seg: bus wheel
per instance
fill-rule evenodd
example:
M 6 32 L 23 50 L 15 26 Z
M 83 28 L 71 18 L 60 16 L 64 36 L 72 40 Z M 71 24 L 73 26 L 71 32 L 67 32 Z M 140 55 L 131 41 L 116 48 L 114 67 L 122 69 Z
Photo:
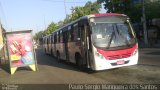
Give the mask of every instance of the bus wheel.
M 82 57 L 80 55 L 76 55 L 75 60 L 76 58 L 76 65 L 78 68 L 82 67 Z

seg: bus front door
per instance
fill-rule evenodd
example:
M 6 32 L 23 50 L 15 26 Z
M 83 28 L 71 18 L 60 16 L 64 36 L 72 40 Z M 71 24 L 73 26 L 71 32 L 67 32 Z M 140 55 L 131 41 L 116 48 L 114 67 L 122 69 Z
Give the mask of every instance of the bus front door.
M 88 42 L 89 38 L 88 40 L 88 34 L 87 25 L 84 25 L 80 27 L 80 31 L 81 43 L 81 51 L 83 56 L 81 57 L 83 57 L 82 61 L 82 65 L 88 68 L 90 68 L 89 56 L 88 51 L 89 53 L 88 48 L 88 44 L 89 40 Z

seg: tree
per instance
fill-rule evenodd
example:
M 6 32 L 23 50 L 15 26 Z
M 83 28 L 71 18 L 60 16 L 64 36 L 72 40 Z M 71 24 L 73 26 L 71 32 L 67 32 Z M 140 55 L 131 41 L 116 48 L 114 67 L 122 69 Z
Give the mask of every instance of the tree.
M 47 29 L 43 31 L 39 31 L 39 32 L 35 34 L 34 39 L 37 40 L 38 40 L 44 36 L 49 35 L 50 34 L 58 28 L 58 24 L 57 24 L 53 22 L 50 22 L 52 23 L 48 25 Z
M 44 31 L 40 31 L 36 33 L 34 37 L 34 41 L 35 39 L 36 41 L 43 37 L 44 35 Z
M 58 28 L 58 24 L 57 24 L 53 22 L 50 23 L 52 24 L 49 24 L 46 31 L 46 35 L 49 35 L 50 34 Z
M 98 3 L 104 3 L 104 7 L 107 11 L 108 12 L 114 12 L 123 13 L 128 12 L 126 11 L 130 9 L 132 5 L 130 4 L 132 4 L 132 0 L 97 0 Z
M 160 1 L 157 1 L 153 2 L 146 2 L 145 6 L 146 10 L 146 15 L 147 19 L 160 18 Z
M 97 0 L 97 2 L 102 4 L 103 2 L 104 4 L 104 8 L 108 11 L 106 12 L 110 12 L 123 13 L 127 15 L 131 18 L 132 22 L 139 22 L 141 21 L 142 13 L 142 3 L 136 4 L 134 4 L 132 0 Z M 160 7 L 160 2 L 158 0 L 153 2 L 154 1 L 146 0 L 145 0 L 146 16 L 147 19 L 160 18 L 160 9 L 159 11 Z
M 60 21 L 57 23 L 59 27 L 63 26 L 63 21 Z
M 140 4 L 135 4 L 137 5 L 133 5 L 125 14 L 129 16 L 132 22 L 141 22 L 142 12 L 142 5 Z
M 66 15 L 66 17 L 63 22 L 63 25 L 68 23 L 71 22 L 71 15 Z
M 71 22 L 72 21 L 73 21 L 83 16 L 96 13 L 99 13 L 99 11 L 101 7 L 100 3 L 94 2 L 93 3 L 89 1 L 90 2 L 87 2 L 84 6 L 80 7 L 81 6 L 74 7 L 73 6 L 71 10 L 72 12 L 72 13 L 67 15 L 65 19 L 63 20 L 65 21 L 60 21 L 57 23 L 52 22 L 52 23 L 48 25 L 47 29 L 43 31 L 41 31 L 37 33 L 36 34 L 35 36 L 36 40 L 43 37 L 44 36 L 48 35 L 55 31 L 56 29 L 61 27 L 66 24 Z
M 91 3 L 93 2 L 90 1 L 86 3 L 84 7 L 76 6 L 78 7 L 72 7 L 71 11 L 72 9 L 71 19 L 70 17 L 71 20 L 70 21 L 76 20 L 77 19 L 83 16 L 96 13 L 99 13 L 100 7 L 101 9 L 101 5 L 99 3 L 95 2 Z

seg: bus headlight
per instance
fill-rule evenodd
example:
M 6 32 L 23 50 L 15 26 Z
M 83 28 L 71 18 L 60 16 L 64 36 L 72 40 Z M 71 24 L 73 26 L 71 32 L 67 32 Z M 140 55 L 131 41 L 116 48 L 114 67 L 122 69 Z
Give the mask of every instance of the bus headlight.
M 136 54 L 137 52 L 138 54 L 138 48 L 136 48 L 132 55 L 132 56 Z
M 103 55 L 97 52 L 95 52 L 95 56 L 96 56 L 102 59 L 104 58 Z

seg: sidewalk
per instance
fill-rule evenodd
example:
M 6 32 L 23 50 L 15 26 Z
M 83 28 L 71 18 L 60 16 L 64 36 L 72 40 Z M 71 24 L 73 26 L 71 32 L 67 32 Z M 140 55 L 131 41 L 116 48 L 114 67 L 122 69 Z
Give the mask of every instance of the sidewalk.
M 144 43 L 144 41 L 140 41 L 140 39 L 138 42 L 139 48 L 160 48 L 160 41 L 159 39 L 157 43 L 149 43 L 149 45 L 147 47 Z
M 159 61 L 160 55 L 160 48 L 140 48 L 139 51 L 139 59 L 138 64 L 152 66 L 160 66 L 160 59 Z

